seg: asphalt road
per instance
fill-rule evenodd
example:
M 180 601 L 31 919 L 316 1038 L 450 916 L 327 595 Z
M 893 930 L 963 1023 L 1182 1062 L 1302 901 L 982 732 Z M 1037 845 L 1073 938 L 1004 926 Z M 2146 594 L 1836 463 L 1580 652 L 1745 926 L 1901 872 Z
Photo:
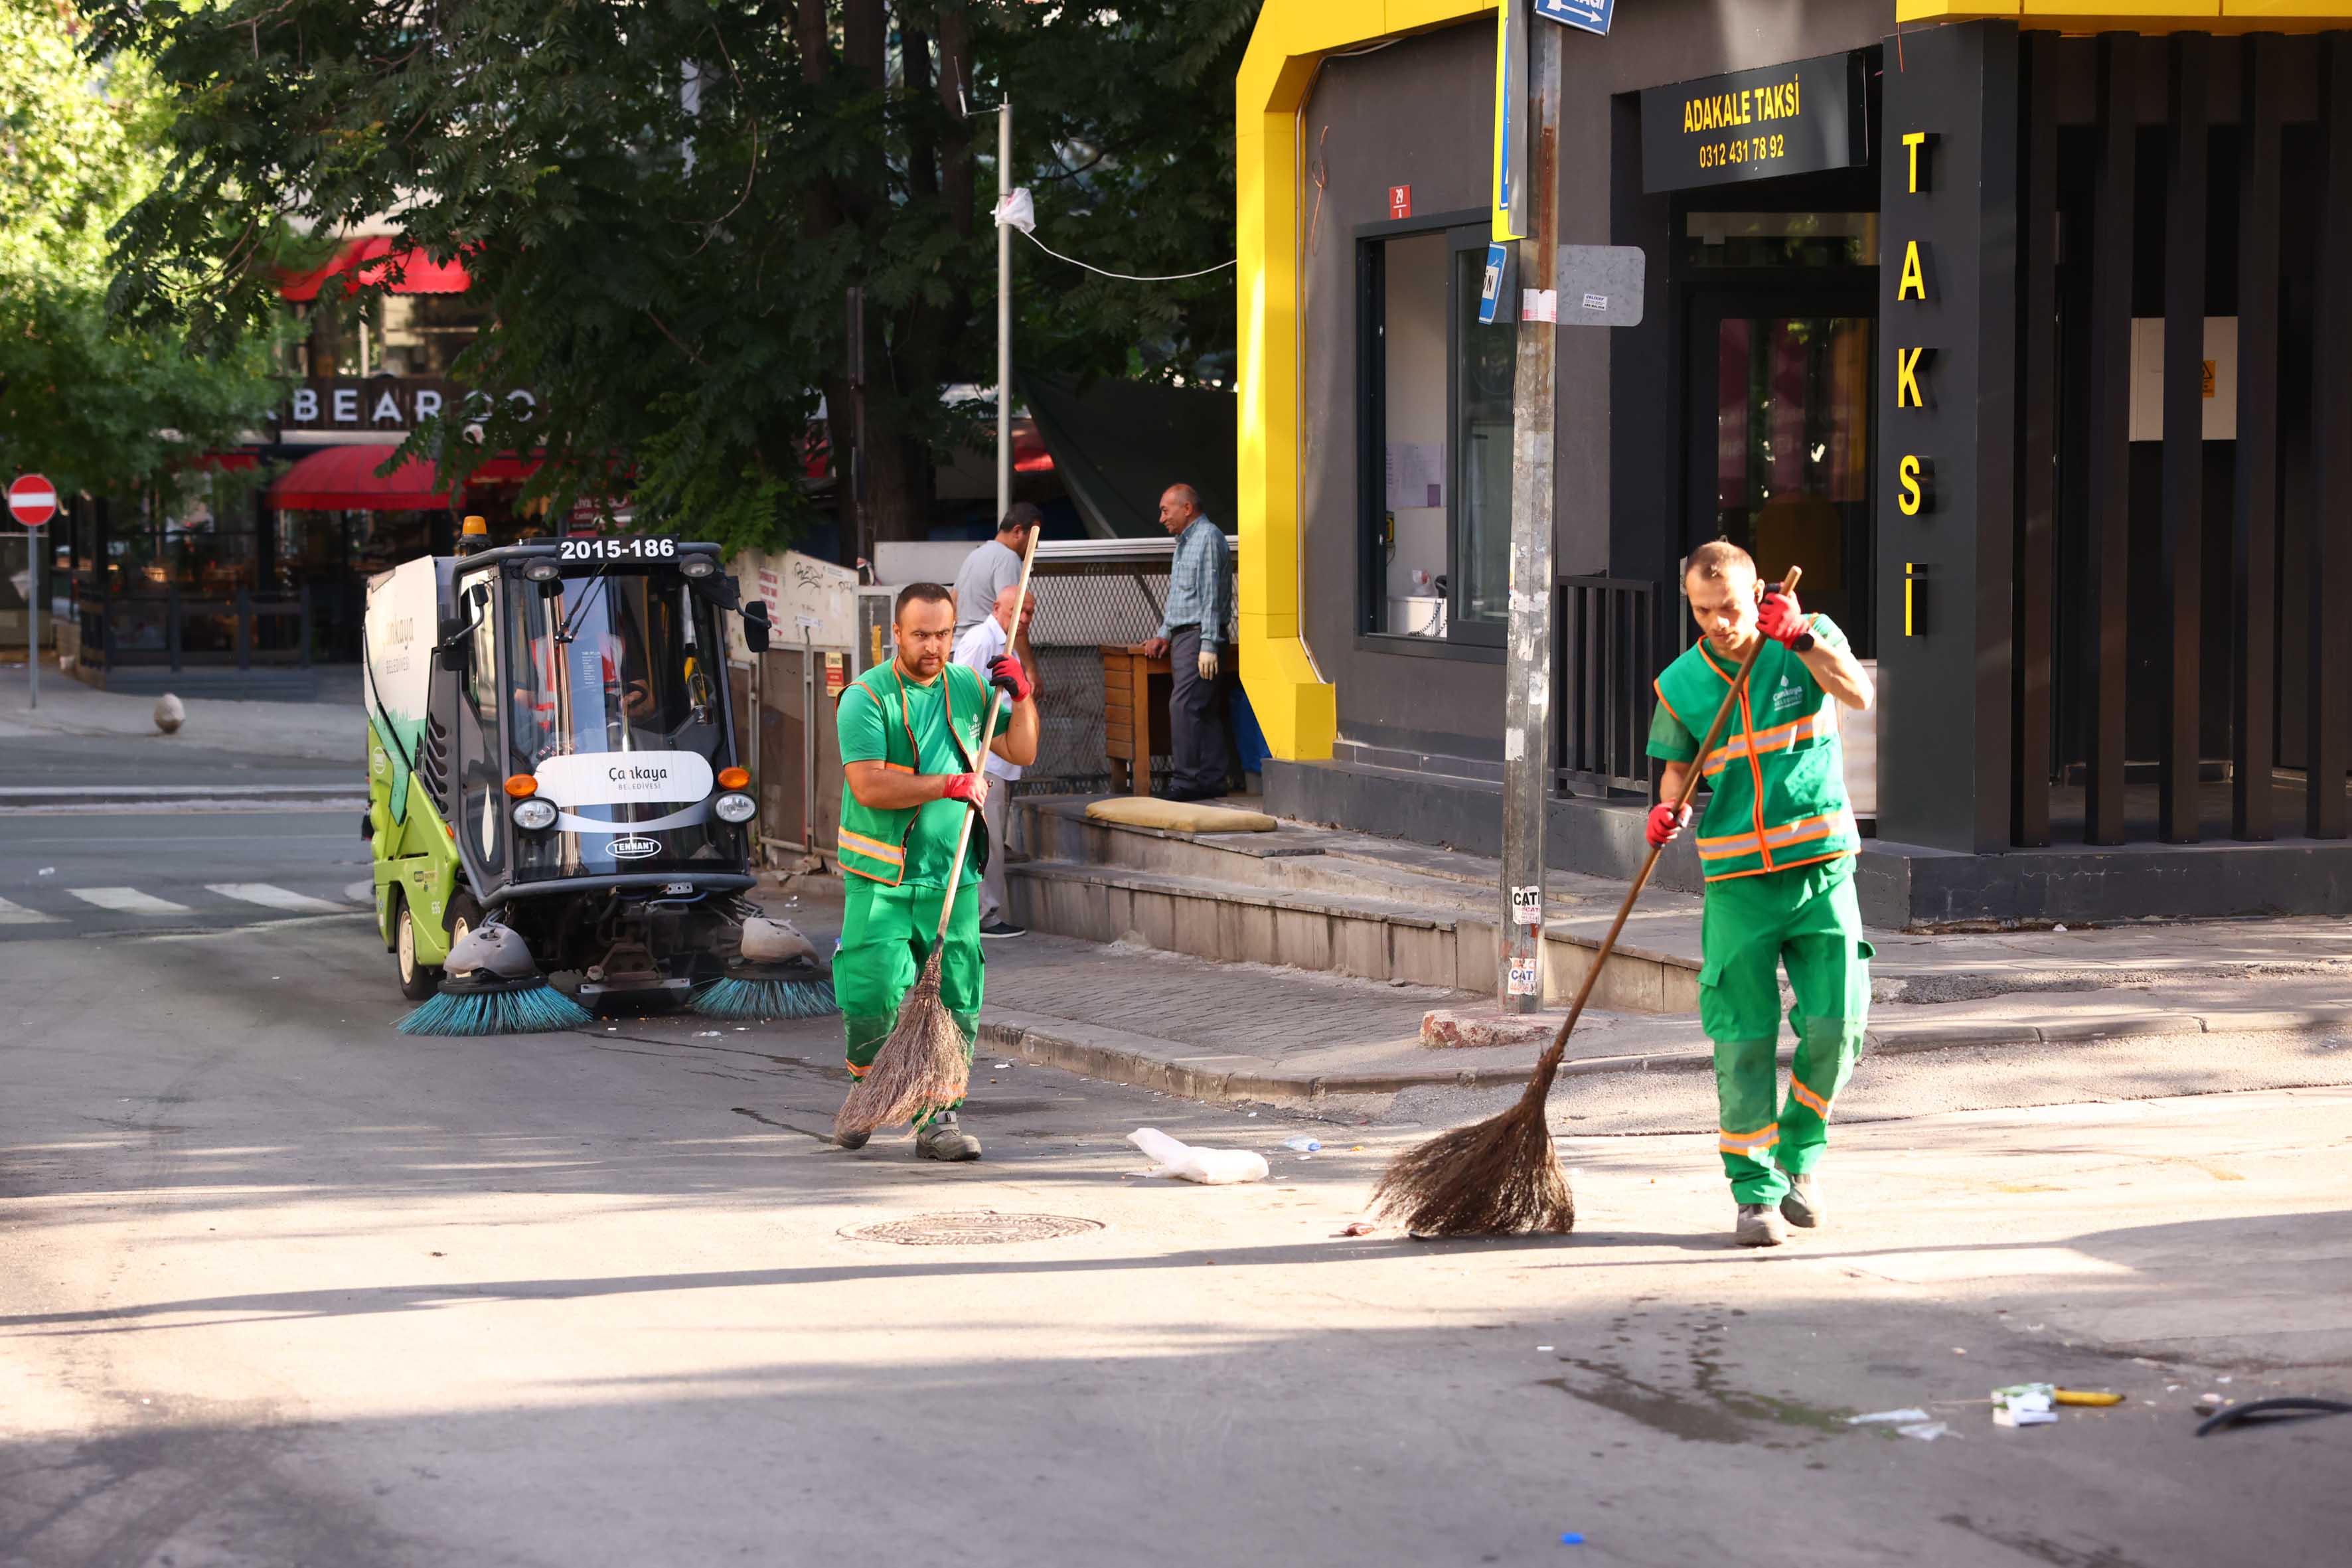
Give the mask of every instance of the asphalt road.
M 95 943 L 35 935 L 0 952 L 0 1562 L 37 1568 L 334 1563 L 338 1568 L 935 1562 L 971 1564 L 1930 1563 L 2126 1568 L 2336 1562 L 2351 1519 L 2352 1419 L 2196 1439 L 2198 1401 L 2352 1387 L 2352 1232 L 2342 1208 L 2352 1093 L 2328 1089 L 1924 1115 L 1841 1131 L 1832 1228 L 1769 1256 L 1726 1247 L 1727 1207 L 1707 1136 L 1570 1137 L 1582 1216 L 1575 1237 L 1472 1245 L 1345 1236 L 1383 1158 L 1423 1131 L 1247 1114 L 982 1060 L 967 1121 L 990 1146 L 978 1166 L 924 1165 L 897 1139 L 847 1155 L 821 1136 L 844 1089 L 832 1023 L 741 1028 L 681 1017 L 497 1040 L 407 1039 L 389 1028 L 403 1009 L 363 921 L 321 920 Z M 1139 1125 L 1270 1155 L 1270 1183 L 1202 1189 L 1145 1179 L 1123 1135 Z M 2031 1431 L 1995 1428 L 1986 1391 L 2022 1378 L 2124 1391 L 2126 1404 Z M 1947 1425 L 1932 1442 L 1846 1418 L 1910 1405 Z M 1302 1160 L 1280 1141 L 1307 1130 L 1328 1148 Z M 1041 1239 L 937 1241 L 998 1226 Z

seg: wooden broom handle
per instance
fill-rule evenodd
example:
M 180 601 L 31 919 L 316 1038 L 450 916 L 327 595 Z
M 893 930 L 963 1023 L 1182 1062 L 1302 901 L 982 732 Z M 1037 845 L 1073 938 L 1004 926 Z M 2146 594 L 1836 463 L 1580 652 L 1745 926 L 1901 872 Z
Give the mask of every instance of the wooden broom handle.
M 981 815 L 976 806 L 965 811 L 942 907 L 938 941 L 944 942 L 957 894 L 974 820 Z M 1018 638 L 1022 610 L 1027 596 L 1033 564 L 1042 529 L 1032 526 L 1024 551 L 1011 630 L 1007 632 L 1007 652 L 1011 652 Z M 1004 696 L 1002 688 L 991 686 L 991 700 L 980 737 L 974 771 L 985 777 L 985 763 L 993 737 L 995 721 Z
M 1628 917 L 1654 871 L 1664 847 L 1654 844 L 1622 901 L 1578 991 L 1569 1013 L 1540 1064 L 1534 1082 L 1546 1083 L 1563 1055 L 1568 1039 L 1614 949 Z M 1674 802 L 1678 814 L 1690 804 L 1704 775 L 1706 760 L 1715 747 L 1766 640 L 1759 631 L 1734 677 L 1692 763 L 1678 799 Z M 1780 586 L 1782 591 L 1794 594 L 1802 568 L 1792 566 Z

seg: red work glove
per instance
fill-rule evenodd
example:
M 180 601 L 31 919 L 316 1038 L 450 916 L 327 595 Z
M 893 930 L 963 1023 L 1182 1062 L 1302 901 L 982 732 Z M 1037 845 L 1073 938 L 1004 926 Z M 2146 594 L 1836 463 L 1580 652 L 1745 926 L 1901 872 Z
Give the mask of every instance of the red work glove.
M 1766 589 L 1759 606 L 1758 624 L 1761 634 L 1798 652 L 1808 650 L 1813 644 L 1809 617 L 1804 615 L 1793 592 L 1776 586 Z
M 1017 658 L 1004 654 L 991 661 L 988 667 L 991 684 L 1003 690 L 1012 701 L 1016 703 L 1029 700 L 1034 695 L 1034 682 Z
M 942 795 L 942 799 L 960 800 L 975 808 L 982 805 L 983 785 L 980 774 L 950 775 Z
M 1652 847 L 1661 847 L 1677 837 L 1690 819 L 1691 808 L 1686 805 L 1678 805 L 1661 802 L 1647 814 L 1645 837 Z

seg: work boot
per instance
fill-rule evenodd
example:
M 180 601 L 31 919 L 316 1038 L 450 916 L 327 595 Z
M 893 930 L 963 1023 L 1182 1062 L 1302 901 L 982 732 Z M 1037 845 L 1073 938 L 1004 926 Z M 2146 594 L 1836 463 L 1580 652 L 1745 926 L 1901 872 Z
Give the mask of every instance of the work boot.
M 834 1140 L 838 1147 L 845 1151 L 856 1151 L 863 1148 L 869 1141 L 870 1133 L 863 1131 L 836 1133 Z
M 1776 1247 L 1783 1244 L 1787 1233 L 1780 1214 L 1773 1205 L 1759 1204 L 1743 1204 L 1738 1206 L 1735 1230 L 1735 1242 L 1740 1246 L 1755 1247 Z
M 982 1150 L 980 1142 L 961 1129 L 957 1112 L 951 1110 L 937 1113 L 918 1131 L 917 1151 L 922 1158 L 951 1162 L 966 1162 L 980 1159 Z
M 1802 1228 L 1814 1228 L 1822 1224 L 1824 1209 L 1815 1174 L 1807 1173 L 1790 1176 L 1790 1187 L 1780 1201 L 1780 1213 L 1789 1224 Z

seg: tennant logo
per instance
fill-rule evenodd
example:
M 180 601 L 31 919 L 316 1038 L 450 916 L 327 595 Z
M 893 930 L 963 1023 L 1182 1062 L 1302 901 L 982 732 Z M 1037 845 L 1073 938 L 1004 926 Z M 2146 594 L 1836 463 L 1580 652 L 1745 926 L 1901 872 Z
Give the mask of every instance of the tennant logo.
M 654 856 L 659 852 L 660 847 L 657 841 L 644 837 L 625 837 L 614 839 L 609 846 L 609 853 L 617 858 L 640 858 Z

